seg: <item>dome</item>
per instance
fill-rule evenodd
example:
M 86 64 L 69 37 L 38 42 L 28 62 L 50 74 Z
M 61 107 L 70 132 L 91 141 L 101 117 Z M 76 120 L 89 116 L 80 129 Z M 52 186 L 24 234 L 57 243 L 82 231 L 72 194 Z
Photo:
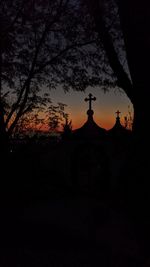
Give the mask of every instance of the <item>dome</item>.
M 95 102 L 96 98 L 91 96 L 93 95 L 91 94 L 89 94 L 89 98 L 85 98 L 85 101 L 89 101 L 89 108 L 87 112 L 87 116 L 88 116 L 87 120 L 84 125 L 80 128 L 77 129 L 73 131 L 73 137 L 74 139 L 93 140 L 91 139 L 95 140 L 100 139 L 105 137 L 106 132 L 107 131 L 96 124 L 93 118 L 94 112 L 91 108 L 91 101 L 94 100 Z
M 108 135 L 109 137 L 113 137 L 116 138 L 114 137 L 123 138 L 129 136 L 131 133 L 131 131 L 127 129 L 123 126 L 121 125 L 120 118 L 119 114 L 122 112 L 117 111 L 116 114 L 117 114 L 116 119 L 115 125 L 109 130 L 108 131 Z

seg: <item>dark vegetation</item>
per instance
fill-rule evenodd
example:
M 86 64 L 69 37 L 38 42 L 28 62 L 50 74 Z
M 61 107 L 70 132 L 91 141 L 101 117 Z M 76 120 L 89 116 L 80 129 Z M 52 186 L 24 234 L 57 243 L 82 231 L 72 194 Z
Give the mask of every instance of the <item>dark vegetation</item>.
M 149 5 L 147 0 L 142 2 L 125 0 L 65 1 L 16 1 L 0 1 L 0 142 L 1 164 L 0 182 L 1 198 L 0 212 L 1 216 L 1 251 L 0 262 L 1 266 L 139 266 L 148 266 L 150 257 L 149 178 L 149 135 L 147 126 L 149 121 L 149 64 L 150 60 L 149 37 Z M 105 182 L 93 187 L 90 182 L 86 188 L 78 184 L 72 185 L 71 181 L 76 165 L 69 176 L 70 166 L 68 162 L 74 145 L 71 141 L 67 143 L 47 142 L 37 143 L 31 140 L 12 149 L 10 141 L 20 120 L 49 102 L 48 94 L 43 87 L 59 89 L 58 84 L 66 90 L 70 88 L 77 90 L 85 90 L 88 85 L 93 86 L 100 85 L 105 91 L 116 85 L 123 89 L 133 104 L 134 110 L 133 135 L 129 143 L 108 142 L 110 161 L 106 158 L 105 163 L 100 160 L 104 156 L 97 153 L 99 161 L 90 147 L 85 154 L 90 156 L 91 162 L 102 163 L 105 170 L 102 175 L 98 172 L 98 177 L 102 178 L 105 172 Z M 91 163 L 93 172 L 96 164 Z M 88 162 L 83 162 L 83 165 L 88 167 Z M 83 151 L 79 149 L 80 157 Z M 82 174 L 78 172 L 77 179 Z M 86 172 L 87 177 L 92 177 Z M 101 151 L 101 145 L 98 150 Z

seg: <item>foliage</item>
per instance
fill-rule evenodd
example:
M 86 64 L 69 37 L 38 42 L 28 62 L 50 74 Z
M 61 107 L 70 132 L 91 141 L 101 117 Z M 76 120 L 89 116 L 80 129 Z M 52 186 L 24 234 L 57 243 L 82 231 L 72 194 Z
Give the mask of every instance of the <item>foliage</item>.
M 57 106 L 55 106 L 51 104 L 49 108 L 48 109 L 48 119 L 47 123 L 49 127 L 50 131 L 56 131 L 61 130 L 62 126 L 64 127 L 64 121 L 66 121 L 68 117 L 68 115 L 65 111 L 65 107 L 68 105 L 59 102 Z
M 12 133 L 14 135 L 27 134 L 27 132 L 36 131 L 38 131 L 44 129 L 44 115 L 47 110 L 48 106 L 51 104 L 51 100 L 48 94 L 46 93 L 47 94 L 39 95 L 35 95 L 33 100 L 29 98 L 28 100 L 30 103 L 30 105 L 28 107 L 16 123 Z M 12 124 L 15 119 L 15 114 L 13 118 L 12 116 Z
M 95 24 L 95 29 L 98 34 L 100 42 L 103 47 L 108 59 L 108 63 L 116 79 L 116 83 L 118 87 L 122 88 L 132 102 L 133 102 L 133 93 L 132 95 L 133 87 L 131 77 L 129 69 L 128 63 L 125 46 L 125 41 L 120 18 L 120 14 L 118 4 L 121 1 L 109 0 L 95 0 L 91 2 L 90 0 L 82 0 L 88 7 L 92 18 Z
M 1 96 L 0 100 L 1 114 L 4 118 L 4 127 L 10 136 L 22 116 L 35 108 L 39 102 L 39 93 L 41 89 L 47 88 L 51 89 L 56 88 L 61 85 L 65 91 L 71 89 L 80 90 L 85 90 L 87 86 L 94 86 L 100 84 L 106 88 L 108 84 L 114 84 L 114 80 L 111 69 L 108 64 L 106 55 L 98 40 L 98 36 L 94 29 L 94 24 L 84 5 L 84 9 L 81 1 L 65 0 L 26 1 L 22 0 L 15 0 L 13 1 L 8 0 L 0 2 L 0 22 L 2 30 L 0 34 L 0 94 Z M 3 104 L 4 98 L 7 110 Z
M 124 118 L 124 124 L 125 128 L 130 129 L 128 130 L 132 130 L 133 124 L 133 116 L 132 112 L 130 108 L 130 106 L 128 106 L 128 112 L 126 116 Z
M 40 97 L 38 98 L 42 101 L 39 101 L 39 106 L 33 108 L 20 117 L 13 131 L 13 136 L 21 136 L 30 135 L 34 133 L 41 132 L 53 132 L 62 131 L 64 127 L 66 119 L 67 117 L 68 119 L 68 114 L 66 113 L 65 108 L 68 105 L 61 103 L 57 103 L 57 105 L 54 105 L 46 93 L 46 97 Z

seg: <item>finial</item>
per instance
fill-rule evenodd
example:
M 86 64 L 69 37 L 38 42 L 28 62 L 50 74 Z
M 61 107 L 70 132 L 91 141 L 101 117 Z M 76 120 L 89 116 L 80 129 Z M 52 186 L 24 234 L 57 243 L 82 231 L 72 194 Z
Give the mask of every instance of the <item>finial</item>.
M 89 102 L 89 110 L 92 110 L 92 101 L 95 101 L 96 99 L 96 97 L 93 97 L 91 93 L 89 94 L 89 98 L 85 98 L 86 103 L 88 100 Z
M 117 114 L 117 118 L 120 118 L 119 114 L 121 113 L 118 109 L 115 113 Z

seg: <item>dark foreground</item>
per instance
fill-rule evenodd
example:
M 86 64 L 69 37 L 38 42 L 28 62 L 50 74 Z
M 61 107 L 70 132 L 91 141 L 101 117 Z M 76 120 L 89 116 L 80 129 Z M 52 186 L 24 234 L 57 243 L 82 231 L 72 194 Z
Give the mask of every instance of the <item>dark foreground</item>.
M 18 157 L 14 157 L 3 165 L 3 173 L 1 183 L 1 207 L 0 250 L 0 266 L 57 266 L 117 266 L 121 267 L 128 266 L 149 266 L 149 247 L 148 242 L 142 234 L 141 229 L 146 222 L 142 223 L 131 216 L 124 204 L 118 199 L 119 195 L 113 195 L 108 187 L 104 193 L 99 194 L 98 190 L 93 191 L 89 188 L 85 190 L 78 188 L 68 187 L 62 183 L 53 183 L 54 178 L 52 173 L 43 174 L 36 164 L 35 160 L 31 159 L 19 161 Z

